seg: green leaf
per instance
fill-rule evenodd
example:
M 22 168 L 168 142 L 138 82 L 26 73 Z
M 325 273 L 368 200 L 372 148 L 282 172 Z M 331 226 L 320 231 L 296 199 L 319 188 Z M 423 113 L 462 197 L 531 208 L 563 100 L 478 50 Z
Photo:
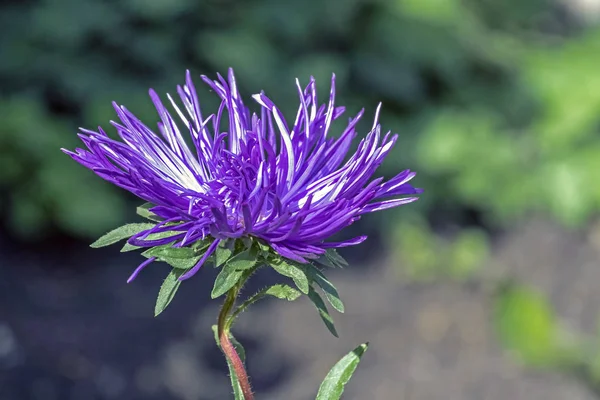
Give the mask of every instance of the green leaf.
M 186 270 L 190 269 L 196 265 L 200 261 L 201 255 L 193 257 L 184 259 L 180 258 L 160 258 L 157 260 L 165 262 L 174 268 L 182 270 Z
M 232 386 L 234 393 L 234 400 L 245 400 L 243 395 L 242 390 L 233 366 L 227 357 L 225 357 L 228 365 L 231 381 Z M 230 339 L 240 358 L 243 363 L 245 363 L 245 351 L 243 347 L 233 336 L 234 335 L 229 334 Z M 213 325 L 212 328 L 217 346 L 221 349 L 220 341 L 218 335 L 218 329 L 217 325 Z
M 270 263 L 270 265 L 275 271 L 284 276 L 291 278 L 294 282 L 300 291 L 305 294 L 309 294 L 309 281 L 304 270 L 293 264 L 282 260 L 277 260 Z
M 162 313 L 172 300 L 180 286 L 181 282 L 179 278 L 183 273 L 184 271 L 172 270 L 166 278 L 163 283 L 160 289 L 156 303 L 155 308 L 155 317 Z
M 126 242 L 120 251 L 121 252 L 127 252 L 135 250 L 142 248 L 139 246 L 132 245 Z
M 146 239 L 147 240 L 156 240 L 161 239 L 180 234 L 182 232 L 174 231 L 165 231 L 167 232 L 162 232 L 150 234 Z M 131 245 L 128 243 L 126 243 L 121 250 L 121 252 L 126 252 L 142 248 L 143 247 Z
M 325 257 L 329 259 L 334 265 L 340 268 L 346 267 L 349 265 L 347 261 L 334 249 L 328 249 L 325 254 Z
M 150 208 L 154 207 L 155 205 L 151 203 L 145 203 L 136 208 L 136 213 L 142 217 L 150 220 L 158 222 L 162 221 L 162 219 L 155 214 L 150 211 Z
M 240 279 L 245 272 L 242 270 L 236 270 L 232 268 L 227 264 L 221 271 L 218 275 L 216 279 L 210 296 L 214 299 L 219 297 L 224 294 L 232 288 Z
M 330 268 L 336 268 L 339 266 L 335 264 L 324 254 L 318 258 L 314 260 L 315 262 Z
M 320 295 L 311 287 L 309 288 L 308 297 L 313 303 L 317 309 L 321 318 L 328 329 L 336 338 L 338 335 L 334 325 L 333 320 L 327 309 L 326 305 Z
M 209 244 L 204 243 L 196 250 L 193 248 L 188 247 L 180 248 L 172 247 L 174 242 L 165 245 L 157 246 L 151 248 L 143 252 L 142 255 L 148 258 L 151 257 L 157 257 L 158 261 L 166 262 L 174 268 L 186 270 L 195 266 L 200 260 L 208 245 Z
M 344 305 L 340 298 L 336 288 L 334 286 L 325 276 L 318 268 L 311 264 L 307 264 L 305 267 L 308 274 L 323 291 L 325 294 L 328 301 L 335 309 L 341 313 L 345 312 L 344 311 Z
M 280 299 L 284 299 L 289 301 L 293 301 L 300 297 L 301 293 L 295 289 L 287 285 L 283 284 L 277 284 L 262 290 L 250 297 L 246 300 L 233 312 L 231 317 L 229 321 L 229 327 L 237 317 L 245 310 L 251 305 L 268 295 L 276 297 Z
M 220 243 L 217 247 L 215 251 L 215 267 L 218 267 L 222 265 L 232 257 L 233 251 L 232 241 L 229 241 L 225 243 Z
M 284 299 L 289 301 L 293 301 L 297 299 L 297 298 L 301 296 L 301 292 L 287 285 L 283 284 L 277 284 L 270 287 L 264 292 L 266 295 L 270 295 L 276 297 L 280 299 Z
M 255 249 L 250 248 L 236 255 L 227 262 L 227 266 L 236 270 L 247 270 L 253 267 L 257 262 L 257 253 Z
M 196 253 L 203 254 L 208 247 L 209 247 L 212 242 L 212 240 L 208 240 L 194 242 L 191 247 Z
M 154 253 L 161 249 L 167 248 L 173 245 L 176 242 L 174 242 L 166 244 L 152 247 L 145 247 L 145 250 L 140 254 L 143 256 L 147 258 L 154 257 Z
M 150 256 L 154 256 L 160 258 L 188 259 L 196 256 L 195 252 L 192 248 L 186 247 L 179 248 L 171 247 L 155 246 L 149 252 L 144 252 Z
M 128 238 L 140 232 L 153 228 L 156 224 L 148 223 L 134 223 L 130 224 L 127 224 L 113 230 L 104 235 L 89 246 L 93 248 L 98 248 L 107 246 L 116 243 L 121 240 Z
M 344 388 L 356 369 L 360 361 L 362 356 L 368 348 L 369 342 L 362 344 L 343 357 L 340 361 L 337 362 L 329 372 L 323 381 L 319 389 L 317 396 L 315 400 L 339 400 L 344 390 Z

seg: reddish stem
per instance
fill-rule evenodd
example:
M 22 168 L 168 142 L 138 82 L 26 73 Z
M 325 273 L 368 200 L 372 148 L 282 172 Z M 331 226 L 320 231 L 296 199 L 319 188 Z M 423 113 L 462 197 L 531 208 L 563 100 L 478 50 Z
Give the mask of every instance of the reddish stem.
M 229 324 L 226 322 L 234 305 L 240 288 L 243 283 L 243 281 L 228 292 L 218 317 L 218 335 L 221 348 L 227 358 L 231 364 L 237 377 L 240 386 L 245 400 L 254 400 L 254 396 L 250 385 L 249 378 L 244 365 L 240 357 L 232 343 L 229 337 Z
M 229 338 L 228 332 L 222 330 L 219 335 L 220 344 L 223 351 L 233 367 L 242 391 L 245 400 L 254 400 L 254 396 L 250 385 L 249 378 L 242 361 Z

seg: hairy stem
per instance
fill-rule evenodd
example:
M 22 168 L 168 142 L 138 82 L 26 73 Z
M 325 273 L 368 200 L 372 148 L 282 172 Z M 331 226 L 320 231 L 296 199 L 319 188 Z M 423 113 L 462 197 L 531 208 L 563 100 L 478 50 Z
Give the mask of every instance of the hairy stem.
M 235 303 L 236 298 L 239 292 L 240 286 L 236 286 L 228 292 L 218 317 L 218 336 L 222 350 L 234 369 L 236 375 L 238 380 L 245 400 L 254 400 L 249 378 L 244 365 L 240 357 L 232 343 L 229 337 L 230 324 L 228 324 L 228 317 Z

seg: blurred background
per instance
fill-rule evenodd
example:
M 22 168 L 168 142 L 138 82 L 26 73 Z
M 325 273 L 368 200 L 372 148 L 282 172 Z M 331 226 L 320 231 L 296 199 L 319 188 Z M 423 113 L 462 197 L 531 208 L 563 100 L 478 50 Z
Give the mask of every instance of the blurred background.
M 259 399 L 311 399 L 329 368 L 348 350 L 369 339 L 372 345 L 346 392 L 346 399 L 570 399 L 600 399 L 600 220 L 600 0 L 5 0 L 0 3 L 0 373 L 0 400 L 105 400 L 114 399 L 208 400 L 231 398 L 225 364 L 209 330 L 218 310 L 208 295 L 216 272 L 208 268 L 182 288 L 165 314 L 153 319 L 154 300 L 167 268 L 155 264 L 129 286 L 125 281 L 142 257 L 114 249 L 92 250 L 87 245 L 100 234 L 136 218 L 136 199 L 102 181 L 58 150 L 78 146 L 77 127 L 95 128 L 115 118 L 110 100 L 124 104 L 150 126 L 157 120 L 146 89 L 174 93 L 186 70 L 211 76 L 233 66 L 245 98 L 262 89 L 293 117 L 297 106 L 294 77 L 306 83 L 313 74 L 325 99 L 332 71 L 337 74 L 338 104 L 346 105 L 350 116 L 366 106 L 365 134 L 378 101 L 383 101 L 382 127 L 401 134 L 398 144 L 380 171 L 387 176 L 407 167 L 419 172 L 414 184 L 426 190 L 419 202 L 364 219 L 344 233 L 345 238 L 364 231 L 372 237 L 364 244 L 341 252 L 352 262 L 347 270 L 329 272 L 346 302 L 347 314 L 334 316 L 341 339 L 330 337 L 309 301 L 286 304 L 270 299 L 243 316 L 235 330 L 249 357 L 249 369 Z M 216 111 L 217 102 L 196 78 L 205 113 Z M 265 271 L 254 278 L 247 293 L 278 279 Z

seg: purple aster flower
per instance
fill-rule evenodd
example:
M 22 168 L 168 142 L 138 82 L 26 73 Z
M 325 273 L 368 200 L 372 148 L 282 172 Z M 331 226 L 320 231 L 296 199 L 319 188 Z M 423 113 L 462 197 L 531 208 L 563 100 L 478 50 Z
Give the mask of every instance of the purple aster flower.
M 155 205 L 149 210 L 162 220 L 153 227 L 134 235 L 127 242 L 133 246 L 150 247 L 175 242 L 175 246 L 184 247 L 209 236 L 215 238 L 201 260 L 180 279 L 186 279 L 194 275 L 223 240 L 251 236 L 261 239 L 281 256 L 303 263 L 322 255 L 327 249 L 355 245 L 366 240 L 363 236 L 340 242 L 327 242 L 328 238 L 359 219 L 363 214 L 395 207 L 415 201 L 420 190 L 408 184 L 416 173 L 406 170 L 386 181 L 372 176 L 394 145 L 398 135 L 382 134 L 378 119 L 381 104 L 377 109 L 373 125 L 354 153 L 345 161 L 356 132 L 355 128 L 364 111 L 351 118 L 339 138 L 330 137 L 330 125 L 344 113 L 344 107 L 335 107 L 335 75 L 327 104 L 318 104 L 314 77 L 303 90 L 296 79 L 300 105 L 294 121 L 287 120 L 276 106 L 263 92 L 252 97 L 260 106 L 260 114 L 251 114 L 241 99 L 231 68 L 226 81 L 220 74 L 215 82 L 202 75 L 202 79 L 221 99 L 221 104 L 215 115 L 203 116 L 189 70 L 186 76 L 186 84 L 177 88 L 182 106 L 167 95 L 175 114 L 170 113 L 156 93 L 150 89 L 150 96 L 159 114 L 158 135 L 124 107 L 112 103 L 121 122 L 111 121 L 122 141 L 111 139 L 101 127 L 97 132 L 82 128 L 79 136 L 88 149 L 62 150 L 104 179 Z M 186 143 L 179 127 L 182 123 L 189 132 L 193 148 Z M 170 231 L 172 236 L 151 240 L 149 235 Z M 227 117 L 228 131 L 222 132 L 221 123 Z M 150 263 L 151 259 L 140 266 L 138 270 Z

